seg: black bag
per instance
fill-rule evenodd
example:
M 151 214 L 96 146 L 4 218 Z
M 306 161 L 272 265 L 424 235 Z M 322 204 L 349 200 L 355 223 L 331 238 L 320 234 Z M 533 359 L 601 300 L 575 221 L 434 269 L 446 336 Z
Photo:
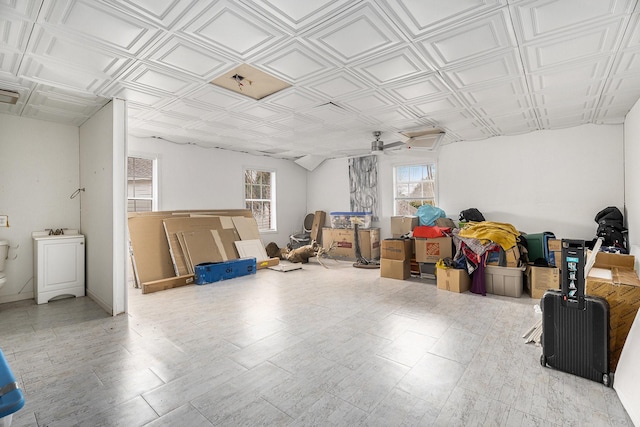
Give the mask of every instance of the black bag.
M 460 221 L 464 221 L 479 222 L 485 221 L 485 219 L 481 212 L 478 209 L 474 208 L 470 208 L 460 212 L 459 219 Z
M 623 221 L 623 215 L 620 210 L 616 207 L 611 206 L 604 209 L 597 213 L 595 217 L 595 221 L 600 225 L 605 225 L 612 226 L 620 230 L 624 230 Z

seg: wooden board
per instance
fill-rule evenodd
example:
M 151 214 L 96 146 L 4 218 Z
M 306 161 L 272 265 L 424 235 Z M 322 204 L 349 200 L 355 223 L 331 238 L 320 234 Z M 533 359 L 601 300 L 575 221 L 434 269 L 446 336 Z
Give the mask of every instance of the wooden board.
M 195 271 L 195 266 L 201 263 L 208 262 L 220 262 L 224 261 L 217 244 L 210 230 L 199 230 L 201 231 L 182 232 L 177 234 L 183 236 L 189 257 L 190 264 L 187 266 Z
M 171 258 L 173 263 L 175 275 L 178 276 L 184 275 L 188 272 L 184 255 L 179 248 L 179 244 L 177 236 L 177 232 L 184 232 L 218 230 L 222 229 L 221 223 L 218 217 L 212 216 L 210 217 L 188 217 L 164 219 L 163 222 L 168 243 Z
M 168 278 L 155 281 L 145 282 L 142 283 L 142 293 L 146 294 L 168 289 L 189 285 L 194 283 L 194 274 L 189 274 L 182 276 Z
M 193 274 L 195 272 L 192 268 L 191 258 L 184 238 L 184 234 L 182 232 L 178 232 L 177 235 L 179 246 L 183 254 L 183 255 L 187 262 L 186 261 L 187 269 L 189 274 Z
M 254 218 L 236 217 L 232 217 L 233 224 L 238 233 L 241 240 L 260 240 L 260 235 L 257 223 Z M 229 226 L 224 228 L 230 228 Z
M 235 243 L 239 256 L 242 258 L 250 257 L 255 258 L 258 263 L 269 258 L 264 247 L 260 239 L 254 239 L 250 240 L 244 240 L 236 241 Z
M 174 211 L 140 212 L 128 213 L 128 228 L 136 274 L 137 286 L 141 286 L 141 283 L 163 279 L 176 276 L 163 223 L 163 219 L 189 216 L 190 214 L 213 215 L 224 217 L 242 216 L 252 218 L 251 211 L 246 209 L 235 209 L 231 210 L 196 210 Z

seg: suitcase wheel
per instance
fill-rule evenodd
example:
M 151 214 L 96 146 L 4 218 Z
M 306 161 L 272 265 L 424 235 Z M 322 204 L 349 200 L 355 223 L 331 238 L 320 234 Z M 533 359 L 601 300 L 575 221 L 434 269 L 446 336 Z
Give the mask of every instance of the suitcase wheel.
M 542 354 L 540 358 L 540 362 L 542 367 L 546 367 L 546 358 L 544 354 Z
M 608 373 L 610 374 L 605 373 L 603 374 L 602 383 L 607 387 L 612 387 L 613 383 L 613 373 Z

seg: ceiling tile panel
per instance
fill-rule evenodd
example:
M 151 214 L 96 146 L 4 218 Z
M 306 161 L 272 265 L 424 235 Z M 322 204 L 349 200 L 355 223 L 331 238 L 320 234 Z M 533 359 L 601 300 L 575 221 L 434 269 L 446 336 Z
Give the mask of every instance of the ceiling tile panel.
M 103 0 L 126 13 L 140 16 L 143 19 L 160 26 L 165 29 L 171 29 L 176 22 L 180 19 L 195 5 L 198 0 Z
M 635 6 L 635 0 L 618 0 L 596 1 L 573 0 L 549 1 L 530 0 L 515 2 L 510 6 L 517 24 L 518 31 L 524 42 L 529 42 L 537 39 L 556 34 L 563 34 L 568 30 L 581 27 L 586 28 L 608 19 L 630 13 Z
M 168 70 L 142 63 L 137 63 L 126 72 L 120 79 L 126 83 L 159 92 L 163 92 L 172 96 L 178 96 L 195 88 L 198 83 L 187 75 L 173 73 Z
M 32 21 L 11 16 L 11 15 L 0 14 L 0 44 L 5 50 L 14 49 L 17 51 L 24 50 L 27 44 L 29 36 L 34 25 Z
M 143 107 L 155 109 L 159 109 L 175 99 L 167 97 L 165 93 L 159 93 L 150 89 L 143 88 L 138 86 L 134 86 L 124 82 L 119 82 L 106 89 L 103 96 L 107 97 L 125 99 L 130 103 Z
M 261 65 L 265 70 L 289 83 L 294 83 L 309 79 L 333 70 L 336 68 L 334 64 L 324 59 L 322 56 L 298 42 L 295 41 L 284 46 L 281 46 L 276 50 L 262 57 L 256 59 L 256 63 Z
M 273 105 L 291 111 L 303 109 L 326 102 L 326 99 L 322 98 L 303 89 L 288 89 L 269 97 L 264 100 L 264 104 Z
M 243 113 L 250 116 L 256 120 L 270 120 L 283 114 L 284 110 L 280 109 L 276 107 L 264 104 L 249 106 L 247 108 L 243 109 Z
M 409 106 L 412 111 L 416 111 L 417 117 L 424 117 L 428 118 L 439 113 L 456 111 L 462 109 L 463 106 L 456 97 L 451 95 L 452 96 L 447 96 L 418 102 Z
M 207 85 L 189 94 L 189 98 L 193 101 L 201 104 L 205 106 L 216 107 L 223 109 L 228 109 L 238 107 L 242 105 L 246 102 L 246 97 L 224 89 L 216 87 L 212 85 Z
M 195 104 L 189 100 L 178 99 L 162 107 L 162 111 L 179 115 L 190 118 L 197 119 L 204 119 L 212 115 L 211 109 Z
M 360 73 L 374 85 L 383 85 L 414 77 L 425 73 L 429 69 L 419 56 L 410 47 L 406 47 L 358 64 L 351 67 Z
M 394 49 L 406 43 L 406 39 L 385 18 L 384 14 L 374 3 L 362 2 L 356 7 L 349 9 L 348 13 L 338 15 L 305 35 L 314 45 L 331 55 L 344 64 L 353 62 L 386 51 Z
M 459 92 L 468 103 L 472 105 L 499 103 L 507 102 L 510 100 L 518 100 L 524 96 L 527 92 L 526 86 L 524 78 L 510 78 L 512 79 L 487 84 L 477 85 L 465 88 Z
M 465 62 L 458 65 L 444 68 L 442 73 L 455 88 L 463 88 L 472 85 L 505 79 L 509 79 L 522 74 L 522 66 L 519 56 L 519 52 L 515 49 L 511 49 L 494 56 L 488 56 L 478 60 Z
M 541 91 L 549 89 L 561 89 L 571 87 L 578 87 L 598 85 L 605 79 L 610 69 L 612 60 L 612 56 L 601 56 L 584 61 L 580 61 L 549 68 L 542 71 L 537 71 L 532 73 L 527 77 L 532 91 Z
M 0 72 L 9 74 L 14 76 L 18 74 L 19 65 L 22 58 L 24 55 L 16 51 L 8 50 L 0 48 Z
M 570 109 L 566 108 L 564 109 L 545 109 L 543 114 L 539 113 L 540 119 L 539 119 L 543 129 L 559 129 L 569 127 L 576 126 L 576 123 L 580 124 L 590 123 L 593 115 L 593 111 L 578 109 Z
M 510 24 L 510 18 L 505 8 L 495 12 L 463 23 L 421 39 L 415 43 L 422 48 L 438 67 L 446 67 L 464 61 L 477 59 L 483 56 L 497 54 L 504 50 L 510 50 L 516 46 L 516 39 Z
M 493 115 L 484 119 L 495 132 L 496 134 L 503 135 L 511 135 L 531 132 L 539 129 L 538 121 L 532 110 L 521 110 L 517 112 L 513 112 L 503 115 Z
M 309 81 L 305 87 L 327 100 L 350 96 L 358 92 L 367 90 L 371 87 L 359 78 L 351 74 L 344 70 L 339 70 Z
M 261 13 L 286 26 L 290 31 L 298 33 L 308 28 L 310 28 L 324 21 L 329 17 L 340 11 L 352 6 L 355 2 L 351 0 L 320 0 L 310 1 L 288 0 L 241 0 L 243 3 Z
M 84 95 L 59 89 L 38 85 L 32 94 L 29 101 L 30 105 L 33 105 L 53 111 L 58 110 L 68 113 L 77 114 L 88 118 L 110 101 L 109 99 L 88 95 Z
M 373 91 L 368 93 L 345 99 L 339 104 L 346 107 L 357 113 L 376 109 L 389 108 L 393 107 L 395 104 L 392 100 L 383 94 Z
M 640 73 L 640 47 L 633 50 L 627 50 L 620 53 L 617 58 L 612 70 L 612 77 L 616 78 L 619 76 L 632 75 Z
M 507 0 L 459 0 L 453 1 L 427 0 L 418 1 L 404 0 L 380 0 L 379 2 L 390 14 L 401 28 L 412 38 L 417 38 L 424 35 L 461 22 L 507 5 Z
M 234 2 L 228 1 L 219 1 L 214 3 L 198 2 L 198 6 L 204 5 L 204 9 L 196 9 L 193 18 L 181 27 L 177 32 L 187 37 L 231 55 L 235 58 L 245 60 L 253 54 L 260 52 L 273 46 L 283 40 L 285 34 L 278 28 L 267 20 Z
M 524 59 L 527 65 L 527 69 L 533 72 L 548 67 L 552 67 L 591 57 L 597 61 L 597 56 L 605 56 L 617 46 L 620 40 L 622 19 L 589 27 L 587 30 L 573 33 L 564 33 L 558 37 L 552 37 L 533 43 L 524 46 L 522 50 Z
M 220 53 L 210 50 L 177 36 L 170 34 L 157 45 L 147 56 L 148 61 L 155 63 L 160 65 L 194 77 L 208 81 L 213 80 L 213 78 L 225 73 L 230 67 L 230 63 L 236 64 Z
M 74 68 L 70 65 L 51 60 L 30 55 L 26 55 L 21 64 L 20 69 L 20 74 L 26 79 L 49 86 L 90 93 L 95 93 L 101 88 L 109 83 L 109 76 L 85 70 Z
M 0 113 L 5 114 L 20 115 L 27 104 L 30 94 L 36 86 L 35 83 L 24 79 L 20 79 L 13 76 L 6 76 L 0 73 L 0 88 L 6 90 L 19 93 L 19 98 L 15 104 L 0 103 Z
M 630 15 L 629 25 L 624 37 L 621 47 L 623 49 L 635 49 L 640 47 L 640 10 L 636 10 L 636 12 Z
M 80 42 L 73 38 L 47 30 L 40 26 L 36 26 L 30 40 L 28 51 L 30 56 L 41 58 L 51 64 L 58 63 L 60 68 L 65 68 L 70 65 L 80 70 L 101 76 L 105 83 L 117 76 L 127 67 L 134 63 L 134 59 L 119 52 L 110 50 L 95 44 Z M 93 90 L 100 91 L 101 87 L 93 88 Z
M 109 7 L 102 3 L 88 0 L 74 0 L 76 1 L 45 2 L 45 11 L 41 14 L 38 22 L 42 25 L 57 31 L 63 31 L 81 40 L 88 39 L 99 43 L 113 49 L 135 56 L 152 43 L 161 33 L 159 29 L 133 16 Z
M 421 75 L 416 76 L 408 81 L 404 81 L 384 87 L 383 90 L 401 103 L 414 102 L 419 99 L 442 96 L 450 93 L 450 89 L 442 80 L 438 74 L 429 72 Z

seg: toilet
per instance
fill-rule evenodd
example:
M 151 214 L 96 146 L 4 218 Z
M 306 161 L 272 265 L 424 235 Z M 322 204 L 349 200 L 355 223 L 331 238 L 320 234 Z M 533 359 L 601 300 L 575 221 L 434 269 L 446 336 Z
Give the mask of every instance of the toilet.
M 5 266 L 7 257 L 8 257 L 9 242 L 5 240 L 0 240 L 0 287 L 1 289 L 6 282 L 6 276 L 4 272 L 3 273 Z

